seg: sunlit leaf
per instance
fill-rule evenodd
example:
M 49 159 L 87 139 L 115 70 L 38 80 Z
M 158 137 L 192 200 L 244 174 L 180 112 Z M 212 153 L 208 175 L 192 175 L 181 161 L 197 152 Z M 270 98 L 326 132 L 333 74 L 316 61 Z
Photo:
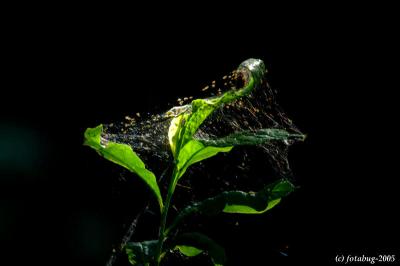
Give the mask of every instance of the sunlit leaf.
M 187 108 L 187 112 L 182 112 L 179 116 L 184 117 L 184 119 L 179 119 L 179 124 L 177 118 L 173 119 L 170 126 L 170 132 L 174 133 L 170 135 L 170 143 L 173 153 L 177 152 L 186 145 L 186 143 L 193 139 L 194 135 L 200 126 L 210 114 L 225 104 L 227 104 L 247 95 L 260 83 L 265 71 L 265 66 L 261 60 L 253 59 L 248 59 L 239 66 L 238 71 L 243 71 L 246 75 L 246 82 L 243 88 L 236 90 L 230 90 L 217 97 L 205 99 L 196 99 L 191 102 L 190 108 Z M 173 141 L 173 137 L 176 139 Z
M 155 175 L 150 171 L 146 168 L 144 163 L 132 149 L 129 145 L 109 142 L 104 145 L 102 145 L 101 141 L 102 125 L 100 125 L 95 128 L 88 128 L 85 132 L 84 136 L 85 136 L 84 144 L 94 149 L 102 156 L 108 160 L 113 162 L 125 168 L 138 175 L 150 188 L 156 196 L 160 206 L 162 209 L 163 203 L 159 187 L 158 187 Z
M 245 91 L 249 92 L 253 89 L 254 85 L 254 81 L 252 77 L 246 87 L 242 89 L 237 91 L 233 90 L 226 92 L 220 96 L 215 98 L 205 99 L 197 99 L 192 101 L 191 106 L 191 114 L 187 118 L 186 122 L 182 124 L 183 129 L 181 131 L 180 140 L 177 142 L 180 143 L 180 148 L 184 146 L 187 142 L 191 140 L 198 129 L 208 116 L 223 105 L 231 102 L 247 94 Z
M 175 247 L 180 251 L 180 252 L 186 256 L 191 257 L 196 256 L 202 253 L 204 251 L 195 247 L 183 245 L 179 245 Z
M 185 218 L 194 214 L 209 215 L 216 215 L 223 212 L 227 213 L 250 214 L 261 214 L 271 209 L 279 203 L 282 198 L 290 194 L 295 188 L 289 180 L 283 179 L 268 185 L 257 193 L 248 193 L 240 191 L 226 191 L 216 196 L 194 204 L 187 207 L 182 210 L 167 231 L 171 230 L 175 227 Z
M 180 134 L 182 130 L 185 120 L 185 119 L 190 114 L 182 110 L 182 113 L 171 120 L 168 132 L 168 138 L 171 150 L 174 157 L 176 157 L 176 150 Z
M 255 193 L 250 193 L 236 192 L 228 193 L 225 198 L 226 200 L 226 204 L 222 212 L 229 213 L 254 214 L 260 214 L 265 212 L 271 209 L 279 203 L 282 198 L 288 195 L 293 192 L 295 188 L 293 184 L 287 180 L 284 179 L 267 186 L 259 192 Z
M 178 179 L 183 175 L 187 168 L 191 165 L 206 159 L 214 156 L 220 152 L 229 152 L 233 148 L 232 146 L 224 147 L 220 147 L 206 146 L 202 143 L 196 140 L 191 140 L 182 148 L 179 154 L 177 168 L 179 171 Z
M 194 134 L 209 115 L 222 106 L 249 94 L 260 82 L 265 72 L 265 66 L 261 60 L 253 59 L 249 59 L 240 65 L 238 71 L 242 71 L 246 82 L 243 88 L 236 90 L 231 90 L 224 93 L 220 96 L 206 99 L 197 99 L 192 101 L 190 105 L 185 106 L 181 112 L 175 117 L 172 120 L 169 128 L 168 137 L 172 153 L 177 160 L 177 167 L 173 183 L 176 184 L 178 180 L 185 172 L 189 166 L 193 164 L 214 156 L 220 152 L 229 152 L 233 145 L 223 145 L 222 141 L 214 145 L 208 144 L 204 142 L 202 143 L 193 138 Z M 172 108 L 169 112 L 175 113 Z

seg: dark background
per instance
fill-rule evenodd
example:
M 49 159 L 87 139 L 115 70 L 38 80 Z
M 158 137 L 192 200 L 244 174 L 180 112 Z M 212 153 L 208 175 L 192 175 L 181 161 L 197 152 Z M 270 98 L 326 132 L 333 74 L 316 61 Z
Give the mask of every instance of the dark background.
M 190 95 L 212 80 L 236 68 L 239 63 L 250 57 L 263 59 L 269 71 L 269 83 L 279 91 L 278 101 L 300 129 L 309 136 L 305 142 L 292 147 L 289 157 L 298 185 L 302 187 L 269 214 L 242 218 L 239 229 L 217 224 L 211 232 L 227 250 L 230 265 L 277 265 L 286 263 L 313 262 L 332 265 L 337 254 L 371 255 L 399 254 L 397 164 L 398 138 L 397 98 L 393 93 L 399 88 L 395 77 L 399 69 L 395 22 L 390 15 L 372 7 L 367 10 L 354 8 L 324 8 L 317 12 L 282 12 L 281 16 L 268 9 L 260 9 L 244 16 L 212 15 L 206 10 L 198 15 L 162 12 L 139 18 L 140 9 L 129 15 L 88 12 L 31 16 L 27 18 L 20 13 L 4 20 L 2 38 L 2 74 L 0 136 L 0 237 L 5 246 L 1 253 L 8 266 L 31 262 L 43 265 L 104 265 L 114 245 L 118 243 L 125 225 L 141 207 L 147 194 L 143 184 L 138 181 L 122 181 L 113 166 L 82 145 L 84 128 L 123 118 L 127 113 L 164 111 L 179 97 Z M 288 256 L 280 255 L 283 250 Z

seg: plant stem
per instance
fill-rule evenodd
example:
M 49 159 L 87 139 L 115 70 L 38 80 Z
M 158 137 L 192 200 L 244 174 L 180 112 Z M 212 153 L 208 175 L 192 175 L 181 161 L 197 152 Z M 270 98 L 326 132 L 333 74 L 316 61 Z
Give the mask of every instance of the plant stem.
M 179 172 L 175 167 L 173 172 L 171 178 L 168 188 L 167 196 L 162 210 L 160 226 L 159 237 L 159 241 L 157 249 L 155 258 L 156 260 L 156 265 L 159 266 L 160 264 L 163 245 L 166 236 L 165 231 L 168 213 L 168 212 L 170 205 L 171 200 L 175 189 L 176 183 L 176 178 Z

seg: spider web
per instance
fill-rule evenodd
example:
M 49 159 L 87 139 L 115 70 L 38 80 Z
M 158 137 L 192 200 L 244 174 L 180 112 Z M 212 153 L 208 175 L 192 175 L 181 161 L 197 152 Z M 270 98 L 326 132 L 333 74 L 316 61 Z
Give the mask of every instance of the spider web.
M 302 138 L 293 138 L 285 140 L 274 140 L 255 146 L 243 146 L 235 147 L 230 153 L 221 153 L 214 157 L 191 166 L 178 185 L 174 195 L 171 213 L 176 212 L 190 202 L 202 200 L 216 195 L 223 191 L 230 190 L 256 191 L 279 178 L 293 178 L 288 159 L 289 146 Z M 261 129 L 281 129 L 293 134 L 302 135 L 300 131 L 277 103 L 276 98 L 276 92 L 269 86 L 264 75 L 260 83 L 250 94 L 220 108 L 213 112 L 200 127 L 194 137 L 204 141 L 217 139 L 233 133 L 248 132 L 256 132 Z M 182 112 L 190 111 L 190 103 L 193 97 L 177 98 L 177 106 L 164 113 L 152 115 L 145 115 L 137 113 L 131 116 L 126 116 L 124 121 L 105 124 L 102 136 L 103 141 L 110 141 L 127 144 L 140 156 L 150 170 L 160 177 L 172 163 L 173 159 L 168 140 L 168 131 L 171 120 Z M 202 98 L 215 97 L 227 91 L 242 88 L 246 81 L 246 73 L 235 70 L 219 79 L 212 82 L 201 89 Z M 122 246 L 131 238 L 134 231 L 134 227 L 124 236 Z M 159 180 L 161 189 L 165 192 L 168 181 L 166 177 L 164 180 Z M 106 265 L 111 265 L 114 259 Z M 190 222 L 184 226 L 191 226 Z M 134 222 L 136 227 L 137 218 Z

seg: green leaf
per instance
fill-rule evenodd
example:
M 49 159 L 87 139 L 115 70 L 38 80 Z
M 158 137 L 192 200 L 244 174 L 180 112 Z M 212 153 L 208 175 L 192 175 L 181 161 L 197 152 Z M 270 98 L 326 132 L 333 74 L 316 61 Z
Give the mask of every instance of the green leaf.
M 183 124 L 183 128 L 181 131 L 180 142 L 179 148 L 184 146 L 188 141 L 192 140 L 194 135 L 200 126 L 210 114 L 212 114 L 215 110 L 219 108 L 224 104 L 226 104 L 246 95 L 254 88 L 254 79 L 250 77 L 250 80 L 246 87 L 242 89 L 237 91 L 233 90 L 226 92 L 220 96 L 215 98 L 203 99 L 197 99 L 192 101 L 191 106 L 192 113 L 187 117 L 187 121 Z
M 238 69 L 246 78 L 246 82 L 243 88 L 236 90 L 231 90 L 224 93 L 220 96 L 206 99 L 196 99 L 191 102 L 190 106 L 186 106 L 184 111 L 179 113 L 177 117 L 181 116 L 182 118 L 178 119 L 174 119 L 171 121 L 169 138 L 171 147 L 173 153 L 179 153 L 180 149 L 186 145 L 186 143 L 193 139 L 193 136 L 205 119 L 217 109 L 224 105 L 234 101 L 241 97 L 245 96 L 251 93 L 252 90 L 261 83 L 265 70 L 264 64 L 261 60 L 255 59 L 250 59 L 243 62 Z M 171 114 L 175 112 L 171 110 Z
M 189 246 L 183 245 L 179 245 L 175 247 L 180 251 L 180 252 L 186 256 L 191 257 L 196 256 L 202 253 L 204 251 L 197 248 Z
M 125 245 L 125 250 L 128 257 L 129 262 L 133 265 L 142 266 L 149 265 L 149 263 L 153 262 L 156 251 L 157 246 L 158 244 L 158 240 L 149 240 L 151 241 L 135 242 L 128 242 L 126 246 Z
M 271 209 L 279 203 L 282 198 L 290 194 L 295 188 L 291 182 L 285 179 L 282 179 L 271 184 L 256 193 L 248 193 L 240 191 L 226 191 L 216 196 L 194 204 L 183 209 L 175 219 L 172 224 L 168 229 L 167 232 L 169 232 L 177 226 L 184 219 L 194 214 L 207 215 L 216 215 L 222 212 L 228 213 L 249 214 L 261 214 Z
M 175 241 L 179 250 L 185 255 L 190 257 L 198 255 L 203 252 L 206 252 L 211 258 L 214 265 L 224 265 L 226 261 L 226 255 L 224 249 L 214 241 L 208 237 L 203 234 L 196 232 L 188 233 L 179 235 Z
M 173 118 L 171 121 L 168 133 L 168 138 L 171 150 L 174 157 L 176 157 L 176 148 L 179 135 L 181 130 L 182 130 L 182 126 L 184 123 L 184 118 L 188 115 L 186 114 L 182 114 Z
M 221 101 L 216 102 L 212 100 L 206 99 L 197 99 L 192 101 L 191 105 L 192 107 L 192 113 L 188 117 L 186 122 L 183 126 L 182 134 L 180 142 L 180 147 L 184 147 L 185 144 L 192 139 L 193 135 L 195 134 L 199 127 L 210 114 L 221 105 L 217 103 Z M 219 97 L 222 99 L 223 96 Z
M 233 148 L 232 146 L 224 147 L 218 147 L 206 146 L 199 141 L 195 140 L 191 140 L 182 148 L 179 154 L 178 159 L 177 168 L 179 172 L 178 179 L 183 175 L 189 166 L 206 159 L 214 156 L 220 152 L 229 152 Z
M 282 198 L 288 195 L 293 192 L 295 188 L 293 184 L 287 180 L 283 179 L 273 183 L 273 184 L 267 186 L 259 192 L 255 193 L 233 192 L 225 196 L 226 204 L 222 212 L 229 213 L 252 214 L 260 214 L 265 212 L 271 209 L 275 206 L 280 202 Z
M 129 145 L 109 142 L 102 146 L 101 139 L 101 135 L 103 128 L 101 124 L 95 128 L 89 128 L 84 132 L 85 139 L 84 144 L 94 149 L 102 156 L 108 160 L 113 162 L 125 168 L 138 175 L 150 188 L 156 196 L 159 203 L 161 210 L 163 206 L 163 203 L 159 187 L 158 187 L 155 175 L 150 171 L 146 168 L 144 163 L 132 149 Z
M 192 101 L 190 105 L 172 108 L 168 113 L 175 116 L 172 120 L 169 128 L 168 137 L 170 145 L 174 158 L 178 160 L 177 165 L 177 171 L 173 179 L 173 184 L 177 183 L 179 179 L 185 172 L 189 166 L 195 163 L 214 156 L 220 152 L 228 152 L 232 149 L 232 145 L 223 145 L 220 142 L 218 147 L 211 147 L 217 145 L 209 145 L 205 142 L 201 143 L 193 138 L 194 134 L 209 115 L 222 106 L 236 100 L 241 97 L 248 95 L 260 83 L 265 72 L 265 68 L 264 64 L 261 60 L 253 59 L 248 59 L 239 66 L 238 71 L 242 73 L 245 78 L 245 83 L 244 87 L 238 90 L 231 90 L 224 93 L 220 96 L 206 99 L 197 99 Z
M 293 133 L 290 133 L 285 130 L 279 129 L 270 128 L 268 129 L 260 129 L 255 131 L 251 131 L 247 130 L 236 133 L 231 134 L 225 137 L 217 139 L 198 139 L 199 141 L 207 146 L 224 147 L 228 146 L 249 145 L 259 145 L 269 141 L 278 140 L 303 140 L 305 135 Z

